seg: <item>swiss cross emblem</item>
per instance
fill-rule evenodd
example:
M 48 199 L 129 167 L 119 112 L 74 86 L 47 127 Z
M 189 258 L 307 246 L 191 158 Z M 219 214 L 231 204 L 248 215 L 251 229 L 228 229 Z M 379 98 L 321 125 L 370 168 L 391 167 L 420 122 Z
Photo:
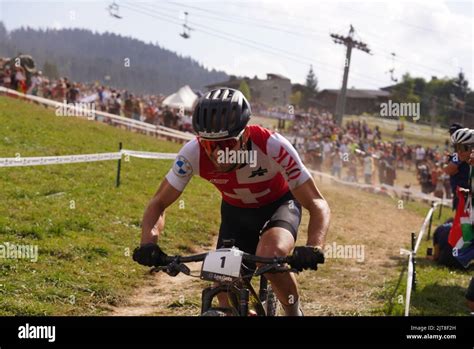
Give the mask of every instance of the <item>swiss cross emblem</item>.
M 223 194 L 231 198 L 235 199 L 240 200 L 244 203 L 258 203 L 257 197 L 258 198 L 264 196 L 271 192 L 271 190 L 267 188 L 263 191 L 255 193 L 253 193 L 247 188 L 237 188 L 233 189 L 234 193 L 231 193 L 223 192 Z

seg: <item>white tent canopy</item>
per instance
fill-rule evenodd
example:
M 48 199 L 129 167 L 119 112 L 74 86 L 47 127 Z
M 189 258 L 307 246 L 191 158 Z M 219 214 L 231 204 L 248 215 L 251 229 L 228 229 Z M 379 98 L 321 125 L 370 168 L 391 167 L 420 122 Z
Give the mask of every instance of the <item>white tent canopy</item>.
M 169 107 L 178 109 L 183 108 L 187 111 L 192 111 L 198 98 L 198 97 L 187 84 L 186 86 L 181 87 L 178 91 L 168 96 L 163 100 L 162 104 Z

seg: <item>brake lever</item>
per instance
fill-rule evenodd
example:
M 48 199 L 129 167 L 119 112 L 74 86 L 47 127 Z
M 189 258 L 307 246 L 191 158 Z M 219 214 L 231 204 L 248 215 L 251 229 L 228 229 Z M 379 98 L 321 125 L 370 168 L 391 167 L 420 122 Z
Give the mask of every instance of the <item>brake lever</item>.
M 177 266 L 179 270 L 179 271 L 185 274 L 186 275 L 190 275 L 191 271 L 185 264 L 181 263 Z
M 172 262 L 161 270 L 165 271 L 168 275 L 174 277 L 178 275 L 181 272 L 187 275 L 190 275 L 190 270 L 186 265 L 182 263 Z
M 254 275 L 257 276 L 259 276 L 268 272 L 275 273 L 281 272 L 292 271 L 293 270 L 282 265 L 277 263 L 272 263 L 274 264 L 268 264 L 261 267 L 256 271 Z
M 151 274 L 157 273 L 161 271 L 166 271 L 167 266 L 161 266 L 157 267 L 152 267 L 149 272 Z

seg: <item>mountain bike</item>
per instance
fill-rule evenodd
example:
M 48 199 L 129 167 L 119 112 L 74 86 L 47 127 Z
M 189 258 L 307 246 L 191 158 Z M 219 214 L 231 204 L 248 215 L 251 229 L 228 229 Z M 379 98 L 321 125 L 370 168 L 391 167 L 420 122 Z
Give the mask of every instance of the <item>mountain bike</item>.
M 291 268 L 293 256 L 268 258 L 252 255 L 244 252 L 233 246 L 232 241 L 224 241 L 224 247 L 204 253 L 187 256 L 166 256 L 166 266 L 152 267 L 151 273 L 162 271 L 173 277 L 181 273 L 191 276 L 199 277 L 207 281 L 214 281 L 213 285 L 203 289 L 201 300 L 201 316 L 277 316 L 279 303 L 264 274 L 269 273 L 299 272 L 295 269 Z M 229 300 L 230 307 L 213 307 L 213 300 L 221 293 L 226 293 Z M 192 274 L 186 263 L 203 262 L 199 276 Z M 253 277 L 259 277 L 259 288 L 258 294 L 251 282 Z M 263 264 L 258 268 L 254 269 L 247 266 L 244 262 Z M 249 312 L 251 305 L 254 310 Z

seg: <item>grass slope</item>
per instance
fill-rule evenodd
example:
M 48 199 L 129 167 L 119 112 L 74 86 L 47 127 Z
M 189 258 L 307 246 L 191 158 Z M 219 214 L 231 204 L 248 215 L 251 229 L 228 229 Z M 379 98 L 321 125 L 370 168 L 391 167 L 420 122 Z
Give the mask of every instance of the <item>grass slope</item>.
M 145 269 L 134 263 L 129 256 L 139 241 L 141 218 L 146 205 L 171 165 L 170 160 L 147 160 L 131 158 L 129 162 L 122 161 L 122 185 L 115 189 L 116 161 L 31 167 L 0 168 L 0 243 L 38 245 L 39 257 L 37 262 L 20 259 L 4 259 L 0 261 L 0 315 L 102 314 L 109 305 L 118 303 L 142 280 Z M 70 117 L 58 117 L 43 107 L 0 96 L 0 157 L 66 155 L 117 151 L 119 141 L 123 142 L 124 148 L 149 151 L 176 152 L 180 145 L 125 131 L 102 124 Z M 193 179 L 183 196 L 181 205 L 175 204 L 170 209 L 162 244 L 168 252 L 186 251 L 191 245 L 208 244 L 218 225 L 219 194 L 201 179 Z

